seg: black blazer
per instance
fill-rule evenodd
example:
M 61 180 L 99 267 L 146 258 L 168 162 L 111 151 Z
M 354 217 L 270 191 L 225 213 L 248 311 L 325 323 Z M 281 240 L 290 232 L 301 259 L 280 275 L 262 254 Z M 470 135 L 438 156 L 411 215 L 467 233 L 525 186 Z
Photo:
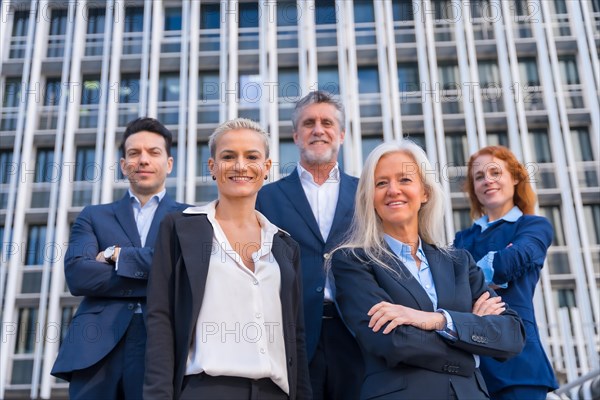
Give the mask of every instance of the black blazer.
M 213 229 L 205 214 L 174 213 L 167 216 L 161 225 L 148 286 L 147 340 L 144 399 L 165 399 L 178 398 L 181 392 L 189 349 L 194 335 L 195 327 L 202 304 L 212 248 Z M 282 231 L 273 237 L 272 252 L 281 270 L 281 297 L 289 385 L 290 389 L 290 399 L 305 399 L 311 397 L 311 393 L 305 345 L 302 299 L 302 290 L 299 251 L 298 244 Z
M 483 355 L 506 359 L 519 353 L 524 345 L 524 330 L 521 320 L 514 311 L 507 309 L 502 315 L 481 317 L 472 314 L 472 305 L 487 288 L 484 281 L 484 276 L 468 252 L 461 250 L 446 253 L 423 242 L 422 246 L 430 266 L 438 297 L 438 308 L 445 309 L 451 315 L 458 338 L 455 342 L 447 340 L 435 331 L 426 331 L 410 326 L 399 326 L 389 334 L 374 332 L 368 326 L 370 318 L 367 313 L 372 306 L 382 301 L 399 304 L 419 310 L 434 311 L 433 304 L 424 290 L 406 267 L 396 257 L 387 259 L 386 263 L 393 272 L 368 261 L 363 251 L 359 249 L 358 254 L 363 261 L 344 249 L 335 253 L 333 259 L 333 272 L 336 280 L 337 300 L 344 319 L 356 336 L 365 359 L 366 373 L 360 398 L 397 399 L 436 398 L 448 398 L 451 387 L 459 399 L 487 398 L 488 394 L 482 377 L 475 365 L 473 354 Z

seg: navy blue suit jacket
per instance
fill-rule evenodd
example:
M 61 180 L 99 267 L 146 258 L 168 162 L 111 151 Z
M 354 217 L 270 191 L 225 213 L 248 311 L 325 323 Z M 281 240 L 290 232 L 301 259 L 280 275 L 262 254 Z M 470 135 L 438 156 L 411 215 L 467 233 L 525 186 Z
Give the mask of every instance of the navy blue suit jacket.
M 340 186 L 338 200 L 332 225 L 327 241 L 323 239 L 318 224 L 302 187 L 297 169 L 294 169 L 289 175 L 271 184 L 264 186 L 259 192 L 256 204 L 256 208 L 274 224 L 286 231 L 300 244 L 303 279 L 303 295 L 306 333 L 306 344 L 309 363 L 314 355 L 320 335 L 323 311 L 324 291 L 326 274 L 324 267 L 325 257 L 329 257 L 329 252 L 339 244 L 348 231 L 354 210 L 355 196 L 358 180 L 340 171 Z
M 522 323 L 514 311 L 507 309 L 502 315 L 481 317 L 471 313 L 473 304 L 487 289 L 483 274 L 466 251 L 457 249 L 451 255 L 423 242 L 422 246 L 430 266 L 438 298 L 438 308 L 445 309 L 452 318 L 457 336 L 457 341 L 450 341 L 434 331 L 425 331 L 412 326 L 399 326 L 386 336 L 382 331 L 374 332 L 368 326 L 370 318 L 367 314 L 372 306 L 382 301 L 406 306 L 414 309 L 434 312 L 433 304 L 424 289 L 399 259 L 387 257 L 385 263 L 391 270 L 382 267 L 369 260 L 362 249 L 357 250 L 358 257 L 347 250 L 337 251 L 333 257 L 333 271 L 336 282 L 338 303 L 345 320 L 356 336 L 366 362 L 366 372 L 361 394 L 362 399 L 374 398 L 383 399 L 449 398 L 452 387 L 458 399 L 487 398 L 484 381 L 475 365 L 473 354 L 505 358 L 516 355 L 524 346 L 524 333 Z
M 129 193 L 120 200 L 109 204 L 88 206 L 79 215 L 72 227 L 65 263 L 65 276 L 71 294 L 75 296 L 84 296 L 72 320 L 67 334 L 61 345 L 58 356 L 51 373 L 62 379 L 69 380 L 73 371 L 86 368 L 101 360 L 116 346 L 128 327 L 138 302 L 145 308 L 146 289 L 153 253 L 153 247 L 157 237 L 160 222 L 167 213 L 188 207 L 175 202 L 168 194 L 164 196 L 156 210 L 144 247 L 142 247 L 134 216 Z M 115 266 L 96 261 L 97 254 L 111 245 L 118 245 L 121 249 L 119 256 L 119 269 L 115 272 Z
M 521 385 L 546 386 L 550 391 L 558 387 L 551 365 L 541 344 L 534 312 L 533 297 L 548 248 L 552 243 L 553 229 L 548 220 L 540 216 L 524 215 L 514 222 L 502 220 L 495 223 L 482 232 L 480 226 L 475 224 L 470 228 L 457 233 L 454 243 L 455 247 L 467 249 L 477 261 L 491 251 L 497 251 L 494 257 L 494 282 L 508 282 L 508 289 L 497 289 L 497 293 L 516 311 L 522 319 L 526 330 L 526 346 L 521 354 L 505 363 L 500 363 L 490 358 L 483 358 L 481 370 L 491 392 L 496 392 L 510 386 Z

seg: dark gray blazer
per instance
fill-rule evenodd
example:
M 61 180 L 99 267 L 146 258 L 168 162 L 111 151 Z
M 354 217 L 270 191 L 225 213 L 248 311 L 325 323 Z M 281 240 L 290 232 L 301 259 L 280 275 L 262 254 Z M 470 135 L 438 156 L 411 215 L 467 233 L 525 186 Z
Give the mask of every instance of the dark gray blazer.
M 438 308 L 445 309 L 451 315 L 458 337 L 456 341 L 447 340 L 435 331 L 426 331 L 410 326 L 399 326 L 389 334 L 374 332 L 368 326 L 370 318 L 367 313 L 372 306 L 382 301 L 399 304 L 419 310 L 434 311 L 433 304 L 425 291 L 404 265 L 396 257 L 387 259 L 386 263 L 393 271 L 388 270 L 368 260 L 360 248 L 358 254 L 362 260 L 345 250 L 335 252 L 333 259 L 333 271 L 336 283 L 338 303 L 345 321 L 356 336 L 366 362 L 366 372 L 361 394 L 361 399 L 447 399 L 453 390 L 458 399 L 488 398 L 487 390 L 479 369 L 475 365 L 473 354 L 483 355 L 506 359 L 519 353 L 524 346 L 525 334 L 522 322 L 513 310 L 507 309 L 502 315 L 479 317 L 471 312 L 473 303 L 488 289 L 484 281 L 484 276 L 468 252 L 460 249 L 447 254 L 424 242 L 422 246 L 430 266 L 438 297 Z
M 178 398 L 181 392 L 189 349 L 194 336 L 195 326 L 202 305 L 212 248 L 213 229 L 205 214 L 192 214 L 174 213 L 167 216 L 161 225 L 148 288 L 147 341 L 144 399 L 165 399 Z M 281 230 L 273 238 L 272 252 L 281 269 L 281 297 L 290 399 L 311 399 L 311 393 L 305 345 L 299 248 L 297 243 Z

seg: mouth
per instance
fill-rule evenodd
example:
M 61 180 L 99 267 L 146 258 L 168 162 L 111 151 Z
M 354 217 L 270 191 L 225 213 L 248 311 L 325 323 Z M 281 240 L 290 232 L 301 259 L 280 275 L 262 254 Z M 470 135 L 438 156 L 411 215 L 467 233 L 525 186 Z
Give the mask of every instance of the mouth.
M 487 194 L 485 195 L 490 194 L 497 192 L 500 189 L 495 188 L 491 188 L 486 190 L 485 189 L 484 194 Z
M 386 203 L 386 206 L 391 207 L 401 207 L 407 204 L 407 202 L 403 201 L 393 201 Z
M 326 145 L 330 143 L 324 140 L 315 140 L 308 143 L 311 145 Z
M 253 178 L 248 176 L 230 176 L 228 179 L 234 182 L 252 182 L 253 180 Z

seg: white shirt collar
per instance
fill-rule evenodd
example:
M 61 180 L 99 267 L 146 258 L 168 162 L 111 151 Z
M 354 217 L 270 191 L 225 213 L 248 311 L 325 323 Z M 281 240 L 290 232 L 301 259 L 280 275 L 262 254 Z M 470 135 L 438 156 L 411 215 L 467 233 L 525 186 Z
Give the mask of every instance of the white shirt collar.
M 313 175 L 307 170 L 298 162 L 297 167 L 298 173 L 301 180 L 306 180 L 312 183 L 315 183 Z M 336 162 L 333 168 L 332 168 L 326 181 L 330 181 L 339 182 L 340 171 L 339 168 L 339 164 Z
M 186 208 L 183 212 L 185 214 L 203 214 L 207 215 L 208 219 L 212 224 L 217 223 L 215 216 L 216 210 L 216 206 L 218 203 L 218 199 L 211 202 L 201 206 L 194 206 Z M 255 210 L 259 223 L 263 232 L 264 237 L 271 237 L 275 234 L 281 229 L 269 221 L 263 214 L 256 210 Z

